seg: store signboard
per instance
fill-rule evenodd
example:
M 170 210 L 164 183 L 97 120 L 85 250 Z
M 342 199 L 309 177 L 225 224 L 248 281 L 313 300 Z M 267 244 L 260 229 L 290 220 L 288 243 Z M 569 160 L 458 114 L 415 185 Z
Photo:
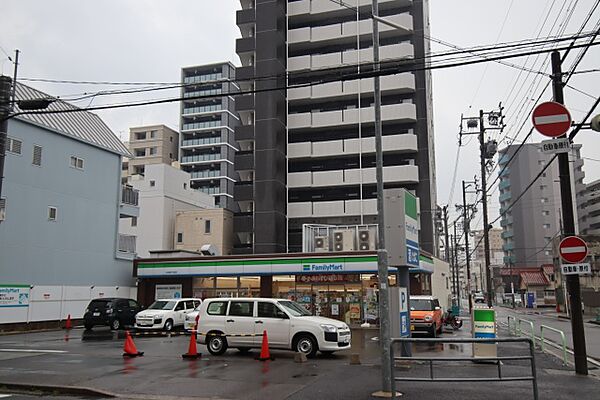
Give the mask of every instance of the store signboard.
M 0 285 L 0 307 L 28 307 L 29 303 L 29 295 L 30 285 Z
M 155 299 L 175 299 L 182 298 L 182 284 L 173 284 L 169 285 L 161 284 L 157 284 L 155 287 Z
M 400 266 L 419 267 L 419 226 L 418 199 L 410 192 L 404 189 L 386 189 L 384 192 L 384 210 L 386 218 L 385 229 L 386 239 L 390 244 L 387 249 L 388 251 L 388 261 L 390 266 Z
M 296 275 L 295 277 L 296 283 L 360 283 L 360 274 L 316 274 L 314 275 Z

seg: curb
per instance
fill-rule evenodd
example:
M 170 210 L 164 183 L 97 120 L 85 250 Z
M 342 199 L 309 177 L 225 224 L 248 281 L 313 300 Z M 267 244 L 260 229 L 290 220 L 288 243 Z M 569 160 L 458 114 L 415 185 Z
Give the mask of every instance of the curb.
M 85 396 L 96 398 L 115 398 L 119 397 L 118 395 L 110 392 L 86 387 L 78 386 L 43 385 L 24 383 L 0 382 L 0 388 L 10 390 L 18 390 L 28 392 L 34 391 L 41 392 L 45 394 L 60 393 L 58 394 Z

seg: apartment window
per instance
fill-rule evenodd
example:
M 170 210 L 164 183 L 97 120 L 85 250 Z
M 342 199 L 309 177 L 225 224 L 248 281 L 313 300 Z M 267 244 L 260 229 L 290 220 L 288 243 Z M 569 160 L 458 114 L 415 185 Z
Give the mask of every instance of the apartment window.
M 540 199 L 541 203 L 546 203 L 548 202 L 548 198 L 542 198 Z
M 0 198 L 0 221 L 4 221 L 5 220 L 6 210 L 6 199 L 4 198 Z
M 205 220 L 205 234 L 210 234 L 211 232 L 211 221 L 209 220 Z
M 172 153 L 169 153 L 169 158 L 172 159 L 173 159 L 173 157 Z
M 149 186 L 151 187 L 155 187 L 155 182 L 156 184 L 155 180 L 150 180 L 149 182 Z
M 21 155 L 22 151 L 22 141 L 12 138 L 7 138 L 7 146 L 6 150 L 11 153 Z
M 538 160 L 538 165 L 541 166 L 545 166 L 546 162 L 545 160 Z
M 177 243 L 182 243 L 183 241 L 183 233 L 177 233 Z
M 173 142 L 173 138 L 174 137 L 170 136 L 170 142 Z
M 155 147 L 152 147 L 148 148 L 148 154 L 151 155 L 156 155 L 157 153 L 157 148 Z
M 547 187 L 547 185 L 540 185 L 540 190 L 542 190 L 542 191 L 546 189 Z
M 48 206 L 48 220 L 51 221 L 56 221 L 57 219 L 57 208 L 52 206 Z
M 543 224 L 543 228 L 546 229 L 550 229 L 550 224 Z
M 84 160 L 75 156 L 71 156 L 70 159 L 70 166 L 77 169 L 83 170 L 84 166 Z
M 552 237 L 544 237 L 545 242 L 548 243 L 552 240 Z
M 545 250 L 545 252 L 544 252 L 546 256 L 550 256 L 551 255 L 551 251 L 549 250 Z
M 132 227 L 136 227 L 137 225 L 137 217 L 132 217 L 131 220 L 131 225 Z
M 135 151 L 134 153 L 136 157 L 144 157 L 146 155 L 146 151 L 143 147 L 142 149 L 135 149 Z
M 187 189 L 187 183 L 183 183 L 183 186 L 184 190 Z
M 551 213 L 547 210 L 542 210 L 542 215 L 547 216 L 551 215 L 549 214 Z
M 42 160 L 42 147 L 38 145 L 34 145 L 33 148 L 32 164 L 36 166 L 41 166 Z
M 138 140 L 145 140 L 146 138 L 146 132 L 136 132 L 135 135 L 135 139 Z
M 153 139 L 157 137 L 157 132 L 156 130 L 152 130 L 151 132 L 150 130 L 150 138 Z

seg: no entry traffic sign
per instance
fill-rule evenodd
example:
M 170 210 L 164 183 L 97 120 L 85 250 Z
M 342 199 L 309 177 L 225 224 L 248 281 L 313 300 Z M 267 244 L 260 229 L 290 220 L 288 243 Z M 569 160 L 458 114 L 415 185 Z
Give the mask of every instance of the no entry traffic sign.
M 566 133 L 571 126 L 571 117 L 569 112 L 564 105 L 556 102 L 545 102 L 537 105 L 532 114 L 532 119 L 535 129 L 542 134 L 549 137 L 557 137 Z
M 587 245 L 584 240 L 576 236 L 568 236 L 563 239 L 560 243 L 559 248 L 560 255 L 563 260 L 569 263 L 580 263 L 586 259 L 588 253 L 588 249 Z

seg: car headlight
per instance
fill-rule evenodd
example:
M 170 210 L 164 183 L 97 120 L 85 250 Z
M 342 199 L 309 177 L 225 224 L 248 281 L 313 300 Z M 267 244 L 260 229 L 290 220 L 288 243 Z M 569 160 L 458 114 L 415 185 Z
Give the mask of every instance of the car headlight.
M 325 324 L 320 324 L 321 328 L 326 332 L 333 333 L 337 332 L 337 328 L 333 325 Z
M 424 320 L 428 322 L 432 321 L 433 318 L 431 317 L 433 316 L 427 315 L 424 317 Z

